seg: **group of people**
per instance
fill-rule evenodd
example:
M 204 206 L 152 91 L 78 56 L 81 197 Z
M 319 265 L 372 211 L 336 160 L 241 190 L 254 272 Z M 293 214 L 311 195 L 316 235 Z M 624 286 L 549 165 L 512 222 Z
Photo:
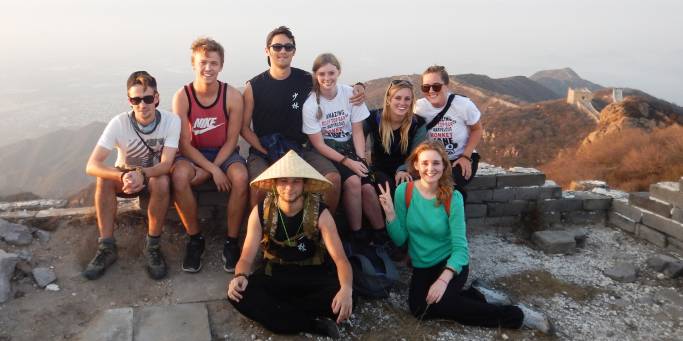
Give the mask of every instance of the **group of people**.
M 249 80 L 242 93 L 217 78 L 225 63 L 223 46 L 208 37 L 193 41 L 191 61 L 196 78 L 173 95 L 172 112 L 160 110 L 156 80 L 144 70 L 132 73 L 127 82 L 127 94 L 132 110 L 118 115 L 109 122 L 87 162 L 87 174 L 97 177 L 95 197 L 99 235 L 97 252 L 82 274 L 90 280 L 99 278 L 118 257 L 113 231 L 118 197 L 149 196 L 147 237 L 145 247 L 146 270 L 153 279 L 165 278 L 168 269 L 159 245 L 165 215 L 172 199 L 188 235 L 182 269 L 187 272 L 200 272 L 205 243 L 197 217 L 197 204 L 192 188 L 211 179 L 219 192 L 228 192 L 227 229 L 222 255 L 224 270 L 235 273 L 228 285 L 228 298 L 238 311 L 276 333 L 313 332 L 337 337 L 337 324 L 350 317 L 353 305 L 353 272 L 345 253 L 335 219 L 340 198 L 349 230 L 348 238 L 355 243 L 406 246 L 413 269 L 409 293 L 409 308 L 416 317 L 452 319 L 467 325 L 514 328 L 531 327 L 547 333 L 552 330 L 547 317 L 522 305 L 511 305 L 510 299 L 476 281 L 465 291 L 469 263 L 464 210 L 467 184 L 476 173 L 479 157 L 475 150 L 483 132 L 478 109 L 467 97 L 450 92 L 448 72 L 441 65 L 426 68 L 419 88 L 425 97 L 417 100 L 412 82 L 394 79 L 387 87 L 382 108 L 370 112 L 365 104 L 365 87 L 361 82 L 351 86 L 337 83 L 342 67 L 335 55 L 326 53 L 315 58 L 311 73 L 291 66 L 296 50 L 296 41 L 288 27 L 281 26 L 267 34 L 265 50 L 269 69 Z M 240 249 L 238 238 L 248 204 L 250 209 L 243 245 Z M 237 143 L 240 135 L 250 146 L 247 160 L 240 156 Z M 113 149 L 119 152 L 114 168 L 104 163 Z M 370 158 L 366 157 L 366 141 L 372 141 Z M 259 249 L 263 250 L 263 262 L 256 261 Z

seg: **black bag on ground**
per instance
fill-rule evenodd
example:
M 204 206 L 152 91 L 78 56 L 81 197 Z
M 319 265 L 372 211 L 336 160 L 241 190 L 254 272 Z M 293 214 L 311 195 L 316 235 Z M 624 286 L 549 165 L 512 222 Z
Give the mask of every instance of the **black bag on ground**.
M 398 280 L 398 272 L 395 265 L 390 258 L 385 248 L 381 246 L 369 245 L 360 245 L 349 243 L 345 243 L 345 250 L 353 271 L 353 288 L 355 293 L 365 298 L 387 298 L 391 289 Z

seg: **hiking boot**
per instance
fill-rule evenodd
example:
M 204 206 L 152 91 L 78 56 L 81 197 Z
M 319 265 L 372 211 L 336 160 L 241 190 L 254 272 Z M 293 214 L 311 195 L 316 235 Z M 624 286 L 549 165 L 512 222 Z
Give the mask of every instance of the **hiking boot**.
M 240 255 L 240 250 L 239 245 L 235 242 L 225 241 L 222 255 L 222 259 L 224 264 L 224 270 L 229 273 L 234 273 L 236 265 L 239 259 Z
M 117 248 L 114 242 L 101 242 L 99 244 L 98 249 L 94 257 L 87 265 L 82 274 L 87 280 L 94 280 L 100 277 L 104 273 L 106 269 L 117 260 Z
M 313 323 L 314 323 L 314 328 L 313 332 L 321 335 L 327 336 L 333 339 L 340 339 L 340 333 L 337 324 L 332 319 L 328 318 L 316 318 Z
M 182 265 L 182 270 L 187 272 L 194 273 L 200 271 L 202 266 L 201 259 L 203 253 L 205 248 L 205 242 L 204 238 L 189 238 L 189 239 L 186 245 L 186 251 L 184 259 Z
M 154 243 L 148 241 L 147 245 L 145 249 L 146 263 L 146 268 L 148 273 L 151 278 L 157 280 L 161 279 L 166 276 L 167 271 L 167 267 L 158 241 Z
M 515 305 L 522 310 L 524 316 L 522 326 L 530 329 L 534 329 L 539 331 L 547 335 L 554 335 L 555 331 L 553 326 L 548 318 L 542 313 L 534 310 L 522 304 Z
M 497 305 L 510 305 L 513 303 L 509 296 L 501 292 L 491 288 L 487 285 L 480 279 L 475 279 L 470 286 L 483 295 L 487 303 Z
M 388 249 L 392 247 L 393 245 L 388 234 L 386 229 L 382 229 L 376 230 L 372 230 L 371 237 L 372 243 L 377 246 L 384 246 L 388 248 Z

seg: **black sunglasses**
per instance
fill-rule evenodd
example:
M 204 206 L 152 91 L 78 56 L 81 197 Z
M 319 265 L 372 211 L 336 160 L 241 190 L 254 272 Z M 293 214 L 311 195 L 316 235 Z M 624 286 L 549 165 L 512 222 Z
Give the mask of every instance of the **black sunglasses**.
M 395 79 L 391 81 L 391 85 L 393 86 L 394 85 L 405 84 L 411 87 L 413 86 L 411 82 L 407 80 L 397 79 Z
M 270 45 L 270 49 L 271 48 L 276 52 L 280 52 L 284 47 L 285 51 L 290 52 L 294 50 L 295 49 L 295 45 L 290 43 L 286 44 L 281 44 L 277 43 L 279 44 L 274 44 Z
M 147 104 L 151 104 L 154 102 L 155 96 L 153 95 L 146 95 L 148 96 L 140 97 L 129 97 L 129 102 L 133 105 L 138 105 L 142 102 L 145 101 L 143 102 Z
M 433 84 L 423 84 L 421 87 L 421 91 L 425 93 L 428 93 L 430 90 L 430 88 L 437 92 L 441 91 L 442 87 L 444 84 L 439 83 L 435 83 Z

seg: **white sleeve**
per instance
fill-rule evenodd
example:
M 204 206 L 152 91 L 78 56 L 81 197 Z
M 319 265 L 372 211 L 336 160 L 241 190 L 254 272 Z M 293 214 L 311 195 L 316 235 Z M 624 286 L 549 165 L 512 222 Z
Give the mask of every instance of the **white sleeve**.
M 415 114 L 426 119 L 427 113 L 426 106 L 425 106 L 428 102 L 423 98 L 419 99 L 415 102 Z
M 164 146 L 172 148 L 178 148 L 180 131 L 181 127 L 180 126 L 181 122 L 179 117 L 174 114 L 170 114 L 166 116 L 171 119 L 168 131 L 166 136 L 164 140 Z
M 113 150 L 116 143 L 116 137 L 121 133 L 120 122 L 118 115 L 111 120 L 110 120 L 99 139 L 96 145 L 98 145 L 109 150 Z
M 369 118 L 370 113 L 365 103 L 360 104 L 362 105 L 356 105 L 352 106 L 351 115 L 351 122 L 354 123 L 361 122 L 367 118 L 368 116 Z
M 320 133 L 322 128 L 320 120 L 317 119 L 318 105 L 314 93 L 312 93 L 305 102 L 302 109 L 303 120 L 302 131 L 305 134 L 309 135 L 313 134 Z
M 480 121 L 481 114 L 477 107 L 476 106 L 472 101 L 468 99 L 466 107 L 466 115 L 465 124 L 469 126 L 471 126 L 475 124 Z

